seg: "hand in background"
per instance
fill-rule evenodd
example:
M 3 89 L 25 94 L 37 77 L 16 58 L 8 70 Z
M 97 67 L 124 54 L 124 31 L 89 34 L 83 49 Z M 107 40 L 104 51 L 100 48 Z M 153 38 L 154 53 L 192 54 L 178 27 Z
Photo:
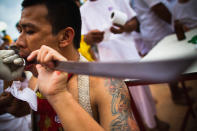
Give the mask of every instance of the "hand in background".
M 102 32 L 98 30 L 93 30 L 89 32 L 85 35 L 84 36 L 84 40 L 87 44 L 92 45 L 93 45 L 100 42 L 104 39 L 104 32 Z
M 114 23 L 112 27 L 110 29 L 112 33 L 116 34 L 120 34 L 124 32 L 128 32 L 129 33 L 133 31 L 139 31 L 139 23 L 136 17 L 133 18 L 127 21 L 125 25 L 116 24 Z

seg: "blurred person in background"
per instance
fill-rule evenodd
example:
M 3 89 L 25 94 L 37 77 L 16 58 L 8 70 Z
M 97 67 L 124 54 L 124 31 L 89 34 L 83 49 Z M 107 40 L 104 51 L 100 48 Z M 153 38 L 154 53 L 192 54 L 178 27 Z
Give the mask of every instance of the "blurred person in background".
M 182 24 L 183 27 L 185 31 L 191 30 L 192 29 L 197 28 L 197 0 L 176 0 L 176 2 L 173 7 L 172 12 L 173 17 L 171 18 L 173 18 L 173 22 L 176 20 L 178 20 L 180 24 Z
M 140 60 L 140 58 L 135 47 L 135 43 L 133 40 L 132 31 L 138 31 L 138 21 L 135 13 L 129 5 L 129 0 L 116 1 L 114 0 L 110 1 L 102 0 L 89 0 L 83 5 L 82 5 L 80 9 L 82 17 L 82 34 L 84 34 L 84 39 L 87 44 L 94 45 L 98 46 L 98 52 L 100 57 L 99 61 L 131 61 Z M 168 125 L 164 123 L 166 128 L 161 127 L 161 122 L 163 125 L 163 122 L 159 120 L 156 116 L 156 109 L 155 104 L 148 86 L 136 86 L 134 87 L 130 87 L 130 92 L 131 92 L 138 109 L 146 124 L 152 128 L 156 128 L 158 129 L 162 128 L 167 131 Z M 111 14 L 114 10 L 118 10 L 125 13 L 129 17 L 125 25 L 121 25 L 115 24 L 112 25 Z M 110 37 L 107 39 L 105 39 L 106 28 L 110 30 Z

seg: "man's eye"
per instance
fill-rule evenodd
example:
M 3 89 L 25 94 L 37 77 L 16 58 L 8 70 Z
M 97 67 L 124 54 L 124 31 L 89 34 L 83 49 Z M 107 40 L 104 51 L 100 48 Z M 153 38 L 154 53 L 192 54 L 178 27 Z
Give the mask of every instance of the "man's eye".
M 26 31 L 26 33 L 30 35 L 34 33 L 34 31 Z
M 17 28 L 18 32 L 21 33 L 22 31 L 22 29 L 21 28 Z

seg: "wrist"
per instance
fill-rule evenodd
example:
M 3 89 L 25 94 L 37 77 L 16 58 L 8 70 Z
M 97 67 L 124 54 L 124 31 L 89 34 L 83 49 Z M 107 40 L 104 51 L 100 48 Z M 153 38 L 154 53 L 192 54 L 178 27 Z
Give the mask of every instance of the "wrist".
M 57 104 L 62 102 L 62 100 L 66 98 L 67 99 L 71 98 L 73 96 L 66 90 L 62 90 L 64 91 L 61 91 L 53 95 L 49 95 L 47 96 L 46 97 L 50 104 L 55 106 Z

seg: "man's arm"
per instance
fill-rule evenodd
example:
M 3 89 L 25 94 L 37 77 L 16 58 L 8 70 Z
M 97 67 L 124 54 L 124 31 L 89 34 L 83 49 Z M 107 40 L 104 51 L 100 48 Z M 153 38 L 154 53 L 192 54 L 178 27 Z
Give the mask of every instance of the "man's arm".
M 152 11 L 161 19 L 170 24 L 171 24 L 172 16 L 170 12 L 166 6 L 162 3 L 159 3 L 157 4 L 152 7 L 151 8 Z
M 97 87 L 93 87 L 94 89 L 95 94 L 95 98 L 98 108 L 99 115 L 100 121 L 101 126 L 106 130 L 125 130 L 138 131 L 139 129 L 136 122 L 133 117 L 132 114 L 132 110 L 130 106 L 130 98 L 127 87 L 123 81 L 115 79 L 103 79 L 101 80 L 96 80 L 97 82 L 97 84 L 92 84 Z M 98 82 L 99 83 L 101 84 L 98 85 Z
M 87 44 L 92 45 L 96 44 L 102 41 L 104 37 L 104 32 L 102 32 L 98 30 L 92 30 L 90 31 L 86 34 L 84 36 L 84 40 Z
M 115 34 L 119 34 L 125 32 L 129 33 L 130 32 L 135 31 L 139 32 L 139 26 L 140 24 L 138 20 L 137 21 L 137 17 L 133 17 L 135 18 L 132 18 L 126 22 L 126 24 L 122 26 L 122 25 L 115 24 L 113 25 L 117 27 L 113 27 L 113 26 L 110 28 L 111 32 Z

